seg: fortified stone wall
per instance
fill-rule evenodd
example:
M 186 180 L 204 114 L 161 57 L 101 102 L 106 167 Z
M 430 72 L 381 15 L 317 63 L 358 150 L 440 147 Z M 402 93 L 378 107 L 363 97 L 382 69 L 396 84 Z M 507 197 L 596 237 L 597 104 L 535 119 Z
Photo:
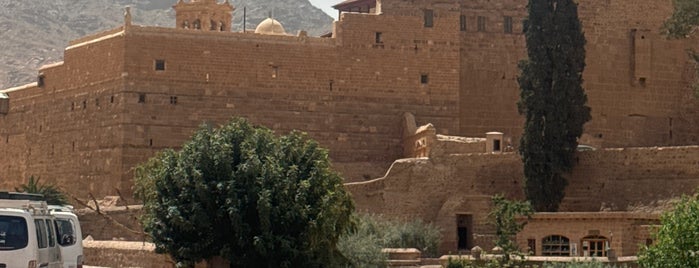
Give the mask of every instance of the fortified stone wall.
M 586 0 L 580 1 L 579 10 L 587 43 L 587 53 L 584 88 L 587 92 L 593 120 L 586 125 L 585 132 L 598 139 L 604 147 L 679 145 L 697 144 L 697 116 L 688 114 L 678 107 L 691 107 L 696 111 L 699 106 L 696 100 L 687 101 L 692 95 L 688 86 L 693 76 L 694 63 L 690 62 L 685 51 L 696 42 L 685 40 L 668 40 L 660 34 L 660 25 L 672 13 L 672 4 L 668 1 L 645 0 L 641 1 L 622 0 L 606 1 Z M 475 136 L 493 130 L 509 133 L 515 137 L 520 136 L 523 122 L 517 111 L 516 103 L 520 97 L 516 79 L 519 73 L 517 63 L 526 57 L 525 49 L 526 45 L 520 22 L 526 17 L 526 1 L 465 1 L 461 7 L 466 19 L 466 29 L 461 33 L 462 56 L 462 69 L 460 93 L 460 136 Z M 505 16 L 513 18 L 512 33 L 504 33 Z M 479 29 L 479 20 L 485 21 L 484 29 Z
M 500 154 L 477 154 L 453 155 L 428 159 L 405 159 L 396 161 L 385 177 L 371 181 L 346 184 L 347 189 L 352 193 L 357 209 L 361 211 L 384 214 L 395 217 L 418 218 L 434 222 L 443 232 L 442 251 L 456 251 L 457 235 L 457 214 L 471 217 L 472 246 L 479 245 L 484 248 L 492 248 L 492 227 L 487 225 L 487 214 L 490 210 L 490 199 L 492 195 L 503 194 L 510 198 L 524 199 L 522 165 L 519 156 L 513 153 Z M 569 184 L 560 211 L 565 212 L 598 211 L 602 210 L 624 211 L 641 206 L 654 206 L 658 200 L 670 199 L 694 192 L 699 185 L 699 146 L 683 147 L 614 149 L 578 153 L 578 163 L 569 178 Z
M 119 176 L 122 151 L 121 144 L 123 131 L 120 125 L 121 96 L 118 92 L 123 88 L 120 71 L 123 67 L 124 37 L 117 35 L 104 40 L 69 47 L 65 53 L 65 62 L 44 67 L 40 71 L 40 84 L 34 84 L 19 90 L 10 89 L 10 114 L 0 117 L 0 130 L 2 158 L 0 162 L 0 188 L 11 189 L 26 181 L 29 176 L 39 176 L 42 182 L 52 182 L 63 189 L 76 194 L 90 192 L 112 192 L 114 188 L 129 187 L 120 184 Z
M 329 150 L 336 167 L 350 182 L 380 177 L 392 161 L 403 155 L 401 120 L 405 112 L 414 114 L 418 125 L 433 123 L 441 134 L 477 137 L 488 131 L 506 132 L 516 142 L 523 123 L 516 110 L 518 62 L 526 55 L 521 23 L 526 11 L 523 2 L 513 0 L 448 2 L 429 0 L 412 1 L 382 0 L 382 14 L 343 13 L 332 39 L 127 26 L 76 40 L 65 51 L 65 62 L 40 69 L 39 85 L 10 92 L 10 113 L 0 117 L 0 135 L 5 141 L 0 162 L 3 179 L 0 187 L 11 188 L 35 174 L 84 196 L 89 192 L 99 196 L 114 194 L 114 187 L 129 195 L 133 167 L 164 148 L 178 148 L 202 122 L 219 124 L 236 115 L 283 133 L 296 129 L 305 131 Z M 685 51 L 692 41 L 666 41 L 656 30 L 671 11 L 670 0 L 622 0 L 606 1 L 584 0 L 579 7 L 588 42 L 587 70 L 584 75 L 594 119 L 586 126 L 586 133 L 605 147 L 697 144 L 698 101 L 689 99 L 689 85 L 694 73 Z

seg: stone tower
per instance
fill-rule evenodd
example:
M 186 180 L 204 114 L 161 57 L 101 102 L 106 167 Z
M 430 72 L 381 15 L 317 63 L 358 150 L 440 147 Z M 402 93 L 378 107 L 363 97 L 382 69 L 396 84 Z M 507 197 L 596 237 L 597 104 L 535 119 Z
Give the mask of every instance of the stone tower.
M 234 8 L 227 0 L 223 3 L 218 3 L 218 0 L 179 0 L 176 5 L 173 6 L 176 12 L 176 28 L 185 29 L 220 31 L 230 31 L 232 22 L 232 12 Z

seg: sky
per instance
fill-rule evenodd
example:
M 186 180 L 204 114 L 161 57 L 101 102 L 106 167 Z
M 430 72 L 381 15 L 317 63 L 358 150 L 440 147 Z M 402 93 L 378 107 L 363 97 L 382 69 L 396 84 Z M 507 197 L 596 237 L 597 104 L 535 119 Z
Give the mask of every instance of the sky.
M 332 6 L 337 4 L 343 1 L 344 0 L 310 0 L 311 4 L 321 9 L 336 20 L 337 20 L 337 18 L 338 14 L 336 10 L 332 8 Z

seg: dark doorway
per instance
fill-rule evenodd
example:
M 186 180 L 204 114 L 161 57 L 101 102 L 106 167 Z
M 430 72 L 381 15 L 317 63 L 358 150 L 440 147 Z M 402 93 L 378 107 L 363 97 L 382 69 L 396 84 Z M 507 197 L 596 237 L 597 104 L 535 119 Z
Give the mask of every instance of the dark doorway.
M 472 215 L 457 215 L 457 231 L 458 241 L 457 246 L 458 250 L 469 250 L 472 248 L 473 244 Z

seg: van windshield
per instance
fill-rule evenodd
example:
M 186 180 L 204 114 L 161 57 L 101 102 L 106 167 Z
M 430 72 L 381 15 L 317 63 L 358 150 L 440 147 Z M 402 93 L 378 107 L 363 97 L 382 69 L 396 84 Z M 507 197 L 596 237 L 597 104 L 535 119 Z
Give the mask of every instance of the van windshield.
M 20 217 L 10 216 L 0 216 L 0 251 L 5 251 L 21 249 L 26 247 L 28 243 L 28 238 L 27 225 L 25 219 Z

